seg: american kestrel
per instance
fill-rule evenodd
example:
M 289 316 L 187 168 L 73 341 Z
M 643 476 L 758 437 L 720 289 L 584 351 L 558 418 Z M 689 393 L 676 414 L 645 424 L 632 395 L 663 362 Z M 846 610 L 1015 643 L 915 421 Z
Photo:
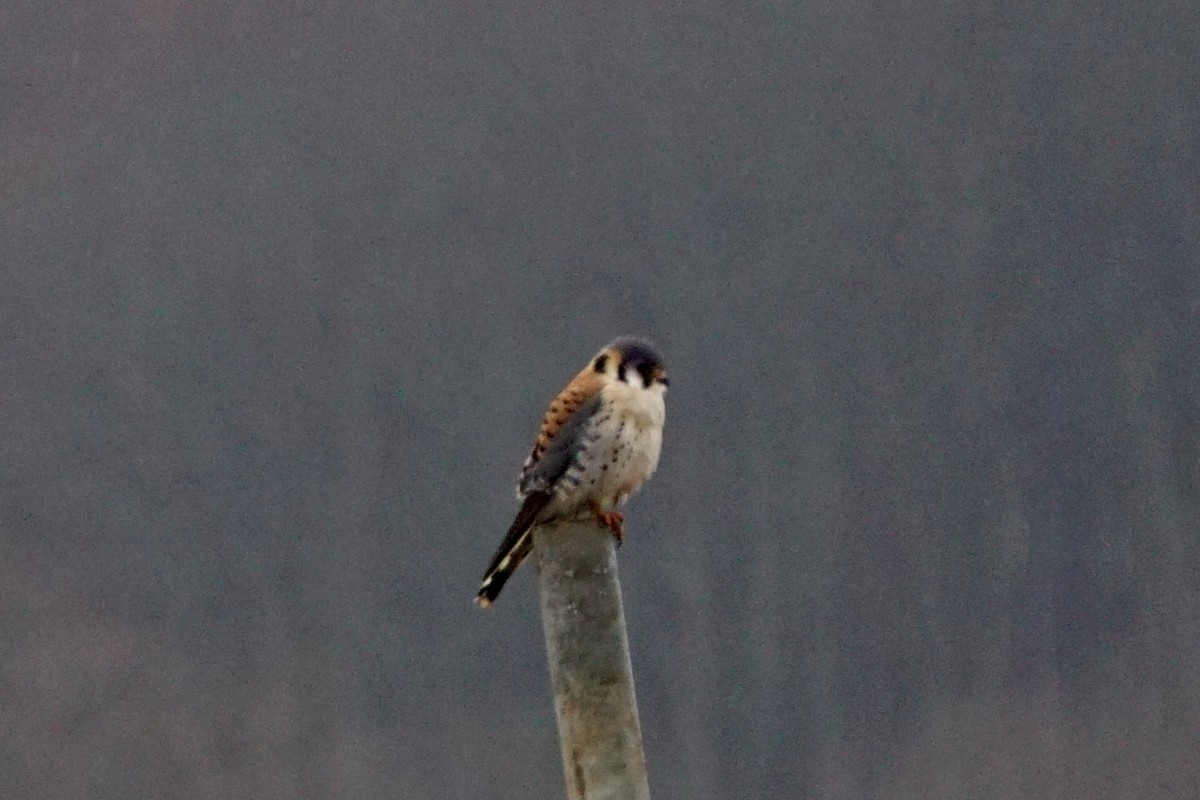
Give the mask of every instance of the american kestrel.
M 619 543 L 623 538 L 622 515 L 617 509 L 655 470 L 659 460 L 665 416 L 664 394 L 669 383 L 661 356 L 651 343 L 632 337 L 619 337 L 600 351 L 559 393 L 544 416 L 532 450 L 521 471 L 516 492 L 522 506 L 485 573 L 475 601 L 485 609 L 495 600 L 505 583 L 532 549 L 531 530 L 535 525 L 557 519 L 569 519 L 588 512 L 609 528 Z

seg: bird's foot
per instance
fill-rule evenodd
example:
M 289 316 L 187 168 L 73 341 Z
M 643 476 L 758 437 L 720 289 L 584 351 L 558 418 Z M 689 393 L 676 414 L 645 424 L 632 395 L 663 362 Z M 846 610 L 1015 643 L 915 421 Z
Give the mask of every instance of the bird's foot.
M 597 520 L 611 531 L 618 547 L 622 544 L 624 535 L 623 526 L 623 513 L 616 511 L 604 511 L 596 506 L 593 510 Z

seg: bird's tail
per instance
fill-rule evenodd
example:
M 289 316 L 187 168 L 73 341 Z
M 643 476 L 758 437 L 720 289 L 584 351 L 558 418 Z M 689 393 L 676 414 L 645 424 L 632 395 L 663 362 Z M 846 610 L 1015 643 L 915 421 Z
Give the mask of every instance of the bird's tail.
M 511 575 L 528 555 L 532 548 L 532 529 L 538 516 L 549 502 L 551 495 L 538 492 L 529 494 L 525 499 L 514 521 L 488 567 L 483 578 L 475 599 L 476 604 L 483 608 L 489 607 L 494 601 Z

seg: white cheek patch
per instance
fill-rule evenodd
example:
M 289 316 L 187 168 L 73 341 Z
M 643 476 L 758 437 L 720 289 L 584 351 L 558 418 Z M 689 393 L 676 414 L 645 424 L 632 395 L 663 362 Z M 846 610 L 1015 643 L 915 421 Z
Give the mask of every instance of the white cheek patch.
M 626 370 L 626 381 L 631 387 L 640 389 L 645 387 L 642 378 L 641 373 L 636 370 Z

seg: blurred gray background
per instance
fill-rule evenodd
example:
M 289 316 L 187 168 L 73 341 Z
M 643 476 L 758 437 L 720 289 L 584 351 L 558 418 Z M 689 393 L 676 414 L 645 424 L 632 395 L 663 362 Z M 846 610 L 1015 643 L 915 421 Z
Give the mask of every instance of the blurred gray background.
M 1200 7 L 1190 2 L 717 3 L 39 2 L 0 6 L 0 366 L 0 796 L 7 798 L 554 798 L 564 792 L 531 569 L 522 570 L 489 614 L 470 604 L 481 572 L 515 510 L 514 480 L 549 397 L 613 335 L 641 333 L 661 344 L 673 377 L 663 464 L 631 506 L 620 560 L 653 794 L 661 798 L 1183 798 L 1200 796 L 1200 430 Z

